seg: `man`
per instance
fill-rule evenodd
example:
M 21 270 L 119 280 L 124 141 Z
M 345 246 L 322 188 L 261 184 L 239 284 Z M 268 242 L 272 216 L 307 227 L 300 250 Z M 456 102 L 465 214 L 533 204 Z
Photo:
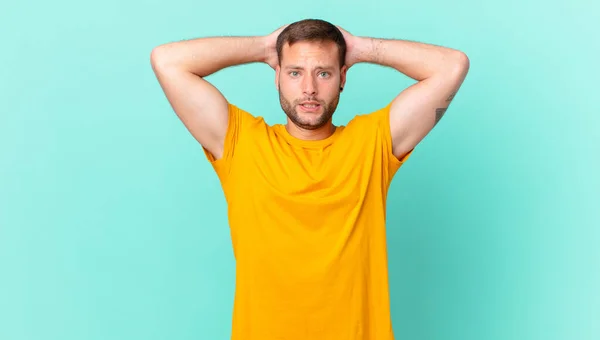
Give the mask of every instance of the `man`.
M 156 47 L 151 54 L 152 67 L 173 109 L 186 127 L 200 144 L 218 176 L 226 197 L 231 235 L 236 262 L 236 286 L 231 339 L 256 340 L 286 339 L 319 340 L 393 340 L 390 313 L 385 232 L 386 191 L 394 174 L 412 153 L 415 147 L 440 120 L 463 81 L 469 68 L 468 58 L 457 50 L 415 42 L 359 37 L 322 20 L 303 20 L 278 29 L 265 37 L 213 37 L 170 43 Z M 205 78 L 223 68 L 253 62 L 265 62 L 275 70 L 275 83 L 288 123 L 273 125 L 227 101 Z M 343 90 L 348 69 L 358 62 L 373 63 L 393 68 L 418 81 L 398 95 L 392 102 L 368 114 L 357 115 L 345 126 L 334 126 L 331 119 Z

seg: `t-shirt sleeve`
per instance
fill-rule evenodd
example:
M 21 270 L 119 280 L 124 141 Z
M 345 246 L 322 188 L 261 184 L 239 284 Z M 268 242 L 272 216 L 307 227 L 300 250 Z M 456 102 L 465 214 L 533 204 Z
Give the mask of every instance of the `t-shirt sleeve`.
M 381 138 L 381 144 L 383 155 L 383 160 L 388 169 L 388 181 L 392 178 L 396 172 L 408 159 L 414 151 L 414 148 L 411 150 L 401 158 L 397 158 L 393 153 L 393 145 L 390 124 L 390 115 L 391 101 L 389 104 L 382 108 L 368 114 L 375 124 L 379 133 L 378 133 Z
M 232 165 L 239 142 L 250 117 L 249 113 L 242 110 L 234 104 L 228 103 L 228 124 L 226 134 L 224 141 L 224 147 L 222 156 L 217 159 L 206 148 L 202 147 L 202 148 L 207 159 L 210 163 L 217 174 L 221 182 L 224 184 L 231 170 Z

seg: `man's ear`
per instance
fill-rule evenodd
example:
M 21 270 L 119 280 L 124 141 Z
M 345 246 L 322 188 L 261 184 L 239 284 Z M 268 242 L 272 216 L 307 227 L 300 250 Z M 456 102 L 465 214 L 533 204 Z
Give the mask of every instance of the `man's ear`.
M 278 64 L 275 69 L 275 85 L 277 90 L 279 91 L 279 83 L 280 71 L 280 67 Z
M 340 91 L 342 91 L 345 86 L 346 81 L 346 77 L 348 68 L 345 64 L 344 66 L 342 66 L 340 74 Z

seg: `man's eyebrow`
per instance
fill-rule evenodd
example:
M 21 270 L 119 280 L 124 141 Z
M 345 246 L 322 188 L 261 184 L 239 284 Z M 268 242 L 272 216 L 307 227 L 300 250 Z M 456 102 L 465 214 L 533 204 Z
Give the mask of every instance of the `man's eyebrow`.
M 304 70 L 304 67 L 296 65 L 289 65 L 284 67 L 285 69 Z M 335 67 L 331 66 L 322 65 L 318 65 L 314 68 L 317 69 L 331 70 Z

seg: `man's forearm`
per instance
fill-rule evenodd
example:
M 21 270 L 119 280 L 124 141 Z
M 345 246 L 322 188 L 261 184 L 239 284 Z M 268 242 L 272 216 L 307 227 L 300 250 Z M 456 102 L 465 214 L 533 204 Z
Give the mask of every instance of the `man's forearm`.
M 222 69 L 227 67 L 256 62 L 264 62 L 266 55 L 264 37 L 255 36 L 257 37 L 210 37 L 169 43 L 156 47 L 152 52 L 152 63 L 163 67 L 178 67 L 201 77 L 205 77 Z
M 440 73 L 453 72 L 468 65 L 468 60 L 464 54 L 458 50 L 434 45 L 403 40 L 394 40 L 365 37 L 357 37 L 354 48 L 356 48 L 355 54 L 358 62 L 372 63 L 381 65 L 391 67 L 412 78 L 419 81 Z

